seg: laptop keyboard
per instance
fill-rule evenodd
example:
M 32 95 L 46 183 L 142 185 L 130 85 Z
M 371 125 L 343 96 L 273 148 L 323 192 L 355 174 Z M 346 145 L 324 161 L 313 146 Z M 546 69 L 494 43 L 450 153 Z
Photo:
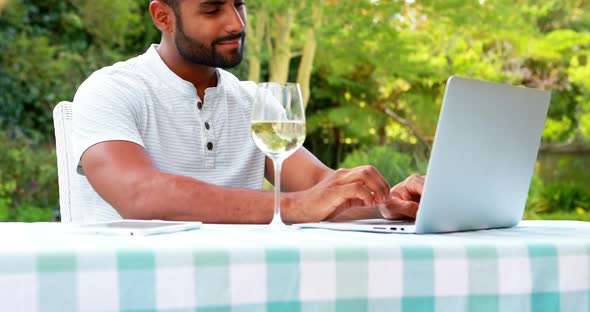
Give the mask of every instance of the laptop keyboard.
M 371 225 L 391 225 L 400 226 L 409 225 L 413 225 L 416 223 L 412 220 L 397 220 L 377 219 L 367 219 L 363 220 L 360 220 L 350 221 L 350 223 L 358 224 Z

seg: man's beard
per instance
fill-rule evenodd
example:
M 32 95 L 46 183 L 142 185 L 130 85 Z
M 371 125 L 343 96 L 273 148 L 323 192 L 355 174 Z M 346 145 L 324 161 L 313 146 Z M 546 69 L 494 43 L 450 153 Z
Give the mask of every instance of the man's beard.
M 218 38 L 213 41 L 210 48 L 201 42 L 187 36 L 184 32 L 180 18 L 177 18 L 177 31 L 174 39 L 176 48 L 180 55 L 186 60 L 194 64 L 203 65 L 211 67 L 217 67 L 225 69 L 237 66 L 242 60 L 242 53 L 245 42 L 245 32 L 243 31 L 239 33 Z M 230 51 L 231 55 L 227 57 L 216 52 L 216 44 L 223 41 L 233 40 L 233 39 L 242 38 L 242 43 L 239 48 Z

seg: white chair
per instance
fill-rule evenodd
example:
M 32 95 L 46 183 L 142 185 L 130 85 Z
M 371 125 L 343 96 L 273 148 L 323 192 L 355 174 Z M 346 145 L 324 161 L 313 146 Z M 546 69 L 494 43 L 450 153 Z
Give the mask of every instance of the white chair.
M 81 222 L 82 218 L 79 203 L 79 186 L 78 175 L 76 169 L 77 165 L 77 161 L 74 157 L 72 146 L 72 119 L 73 115 L 71 102 L 62 101 L 54 108 L 53 113 L 55 132 L 57 161 L 61 222 L 69 223 L 70 222 Z

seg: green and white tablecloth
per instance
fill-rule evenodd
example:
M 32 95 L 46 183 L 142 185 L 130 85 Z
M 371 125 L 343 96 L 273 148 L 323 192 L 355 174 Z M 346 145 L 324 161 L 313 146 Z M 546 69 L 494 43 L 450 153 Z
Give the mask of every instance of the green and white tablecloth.
M 307 229 L 273 233 L 264 226 L 204 225 L 201 230 L 148 237 L 121 237 L 72 234 L 68 225 L 44 223 L 34 224 L 0 223 L 0 311 L 102 311 L 403 311 L 586 311 L 590 311 L 590 222 L 524 221 L 517 228 L 438 235 L 378 234 Z

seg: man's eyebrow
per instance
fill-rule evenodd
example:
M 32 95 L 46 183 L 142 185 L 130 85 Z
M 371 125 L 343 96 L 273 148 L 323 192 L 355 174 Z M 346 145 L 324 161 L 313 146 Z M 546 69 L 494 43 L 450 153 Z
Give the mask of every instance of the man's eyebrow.
M 202 2 L 199 6 L 203 8 L 203 7 L 218 6 L 223 5 L 227 2 L 224 0 L 209 0 Z

